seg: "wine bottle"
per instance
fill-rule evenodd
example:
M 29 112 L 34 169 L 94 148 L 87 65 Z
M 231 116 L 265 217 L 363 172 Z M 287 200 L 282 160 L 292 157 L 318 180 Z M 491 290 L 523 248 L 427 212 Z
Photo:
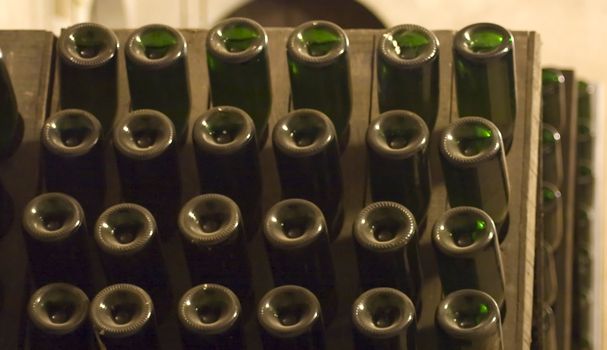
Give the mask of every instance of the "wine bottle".
M 560 133 L 555 128 L 548 124 L 544 123 L 542 127 L 542 177 L 543 181 L 549 182 L 557 186 L 562 186 L 563 182 L 563 155 L 561 137 Z
M 542 71 L 542 121 L 556 129 L 561 131 L 565 130 L 566 112 L 566 96 L 565 77 L 560 70 L 551 68 L 544 68 Z
M 542 207 L 543 213 L 543 235 L 546 248 L 553 253 L 559 249 L 564 235 L 563 221 L 564 219 L 562 197 L 560 190 L 555 185 L 548 182 L 544 181 L 542 187 L 543 203 Z

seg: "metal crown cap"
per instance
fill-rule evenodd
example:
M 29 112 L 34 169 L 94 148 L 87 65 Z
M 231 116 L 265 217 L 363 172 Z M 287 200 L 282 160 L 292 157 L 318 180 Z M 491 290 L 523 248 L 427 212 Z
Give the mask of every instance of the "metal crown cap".
M 259 322 L 263 329 L 272 335 L 279 338 L 293 338 L 310 331 L 314 324 L 318 321 L 322 319 L 321 310 L 321 306 L 317 298 L 312 292 L 305 288 L 293 285 L 285 285 L 273 289 L 266 293 L 261 299 L 258 305 L 257 316 Z M 297 304 L 299 307 L 297 311 L 297 320 L 293 324 L 285 325 L 280 319 L 284 313 L 290 313 L 293 304 Z
M 184 327 L 190 331 L 202 335 L 215 335 L 224 333 L 228 331 L 234 326 L 241 316 L 241 305 L 236 295 L 230 289 L 218 284 L 202 284 L 192 288 L 185 293 L 180 300 L 178 306 L 178 316 L 179 320 Z M 207 321 L 203 320 L 199 310 L 204 307 L 208 307 L 220 311 L 216 319 Z
M 152 214 L 145 208 L 139 205 L 131 203 L 122 203 L 110 207 L 103 212 L 99 217 L 95 225 L 94 238 L 98 245 L 105 253 L 113 255 L 132 255 L 144 249 L 152 240 L 156 232 L 156 223 Z M 129 230 L 129 234 L 133 235 L 130 240 L 123 241 L 118 237 L 122 230 Z
M 375 288 L 367 291 L 360 295 L 354 302 L 352 309 L 352 320 L 357 330 L 363 334 L 370 337 L 383 339 L 395 337 L 401 335 L 407 328 L 411 326 L 415 327 L 415 307 L 410 298 L 401 291 L 391 288 Z M 380 326 L 376 325 L 375 320 L 378 313 L 383 313 L 386 308 L 393 310 L 397 310 L 397 315 L 388 326 Z
M 247 144 L 251 142 L 256 142 L 254 122 L 248 114 L 240 108 L 228 106 L 219 106 L 210 109 L 201 115 L 195 122 L 192 131 L 192 136 L 195 146 L 201 151 L 213 154 L 230 154 L 239 151 Z M 231 139 L 225 143 L 218 142 L 216 132 L 224 133 L 228 133 Z
M 62 30 L 62 32 L 57 42 L 58 52 L 63 62 L 67 63 L 71 65 L 83 68 L 95 68 L 103 65 L 115 58 L 119 45 L 118 40 L 114 32 L 101 24 L 93 23 L 80 23 Z M 78 51 L 78 46 L 77 42 L 78 37 L 83 35 L 98 36 L 95 40 L 100 40 L 100 49 L 94 56 L 89 58 L 83 57 Z
M 179 59 L 184 59 L 187 51 L 187 45 L 184 37 L 179 31 L 169 26 L 161 24 L 149 24 L 138 29 L 131 33 L 126 42 L 125 54 L 128 61 L 138 66 L 149 69 L 161 69 L 176 63 Z M 171 46 L 163 56 L 158 58 L 149 58 L 145 52 L 146 48 L 142 37 L 154 31 L 163 31 L 169 35 L 174 41 Z
M 56 242 L 66 239 L 76 232 L 85 225 L 84 211 L 76 199 L 63 193 L 50 192 L 38 196 L 34 198 L 25 206 L 23 214 L 22 223 L 23 229 L 35 240 L 46 242 Z M 61 225 L 55 229 L 54 227 L 48 228 L 48 220 L 55 221 Z
M 58 156 L 71 157 L 78 157 L 86 154 L 99 143 L 101 135 L 102 127 L 98 119 L 88 112 L 80 109 L 68 109 L 55 113 L 48 118 L 42 128 L 42 143 L 46 150 Z M 72 134 L 79 133 L 78 138 L 78 143 L 74 145 L 68 144 L 65 138 L 71 136 L 65 133 Z
M 457 32 L 454 37 L 454 50 L 465 58 L 475 61 L 484 61 L 489 59 L 501 57 L 513 51 L 514 40 L 510 31 L 503 27 L 492 23 L 475 23 L 467 26 Z M 485 29 L 491 29 L 500 34 L 505 39 L 496 48 L 483 52 L 476 52 L 470 48 L 469 43 L 473 34 L 478 31 Z
M 226 196 L 218 194 L 203 194 L 195 197 L 186 203 L 182 208 L 178 217 L 178 225 L 181 233 L 187 240 L 196 245 L 206 246 L 219 244 L 229 240 L 239 234 L 242 226 L 240 210 L 238 206 L 233 200 Z M 211 222 L 214 226 L 209 228 L 209 232 L 203 228 L 205 222 Z
M 373 203 L 364 208 L 358 215 L 354 223 L 353 234 L 356 241 L 364 248 L 370 250 L 384 252 L 394 251 L 402 249 L 410 243 L 417 235 L 417 223 L 412 213 L 404 206 L 396 202 L 384 201 Z M 386 226 L 386 230 L 393 236 L 385 241 L 377 239 L 375 231 Z
M 27 310 L 28 315 L 33 324 L 39 329 L 46 333 L 60 336 L 68 334 L 78 329 L 85 321 L 88 315 L 89 299 L 83 291 L 75 286 L 64 283 L 52 283 L 44 286 L 35 291 L 30 298 L 28 303 Z M 54 312 L 64 311 L 66 319 L 54 320 Z
M 499 307 L 493 298 L 488 294 L 479 290 L 467 289 L 463 289 L 451 293 L 444 298 L 438 305 L 436 313 L 436 320 L 440 328 L 447 333 L 450 337 L 458 339 L 472 339 L 488 337 L 500 331 L 501 325 Z M 478 320 L 476 325 L 469 327 L 464 327 L 459 324 L 463 316 L 470 313 L 476 313 L 481 312 L 481 307 L 485 314 L 482 319 Z
M 322 235 L 327 235 L 327 227 L 323 213 L 314 203 L 303 199 L 287 199 L 277 203 L 269 209 L 264 219 L 263 230 L 264 235 L 269 244 L 277 248 L 290 250 L 305 247 L 311 244 L 315 241 Z M 289 236 L 289 229 L 297 230 L 293 237 Z
M 290 35 L 287 42 L 287 51 L 290 57 L 302 64 L 315 67 L 321 67 L 329 65 L 336 61 L 340 57 L 347 54 L 349 44 L 349 40 L 344 30 L 334 23 L 328 21 L 318 20 L 306 22 L 300 25 L 293 30 Z M 325 54 L 320 56 L 314 56 L 308 53 L 308 47 L 309 43 L 304 40 L 303 33 L 310 28 L 321 28 L 329 30 L 339 37 L 339 42 Z
M 467 116 L 458 119 L 447 127 L 444 131 L 441 138 L 439 146 L 441 155 L 453 165 L 463 167 L 473 167 L 500 154 L 503 153 L 504 146 L 500 131 L 491 121 L 481 117 Z M 467 155 L 461 150 L 459 146 L 461 138 L 475 132 L 470 129 L 479 126 L 490 130 L 490 135 L 485 138 L 486 142 L 477 153 L 471 155 Z
M 435 223 L 432 234 L 432 240 L 435 246 L 443 253 L 449 256 L 456 257 L 467 257 L 472 256 L 481 251 L 497 238 L 497 231 L 493 220 L 487 213 L 480 209 L 473 207 L 465 206 L 461 206 L 450 209 L 443 213 Z M 455 241 L 454 230 L 458 226 L 465 226 L 466 233 L 469 234 L 469 228 L 475 225 L 477 220 L 482 220 L 485 225 L 481 230 L 483 234 L 477 239 L 472 239 L 470 244 L 463 246 L 458 245 Z
M 268 40 L 267 34 L 261 25 L 255 21 L 247 18 L 235 17 L 221 21 L 209 30 L 206 40 L 206 47 L 208 52 L 222 60 L 231 63 L 244 63 L 253 59 L 263 52 L 267 46 Z M 255 31 L 258 35 L 245 50 L 234 52 L 229 51 L 225 46 L 224 31 L 239 25 L 244 25 Z
M 382 58 L 388 63 L 397 67 L 408 68 L 416 67 L 433 60 L 438 56 L 439 43 L 438 39 L 434 33 L 423 27 L 412 24 L 401 24 L 388 29 L 382 33 L 379 46 L 378 51 Z M 405 58 L 401 57 L 398 51 L 400 51 L 400 47 L 395 41 L 394 36 L 404 32 L 416 32 L 425 36 L 428 40 L 428 42 L 420 53 L 415 58 Z
M 164 153 L 169 147 L 175 143 L 175 128 L 172 121 L 164 114 L 156 110 L 142 109 L 131 112 L 125 117 L 119 120 L 114 126 L 113 139 L 114 146 L 119 153 L 126 157 L 136 160 L 148 160 L 158 157 Z M 149 145 L 141 146 L 136 143 L 143 133 L 151 136 L 152 141 Z
M 336 138 L 336 134 L 334 126 L 331 120 L 323 113 L 319 111 L 311 109 L 298 109 L 288 114 L 277 121 L 272 133 L 272 139 L 274 147 L 286 154 L 293 157 L 303 157 L 315 155 L 326 149 L 331 142 L 335 142 Z M 298 145 L 297 141 L 298 133 L 303 134 L 309 134 L 309 144 Z
M 392 110 L 383 113 L 377 118 L 372 121 L 367 130 L 366 139 L 368 146 L 377 153 L 393 159 L 407 159 L 427 149 L 429 140 L 429 130 L 424 121 L 416 114 L 412 112 L 404 110 Z M 389 133 L 398 133 L 400 137 L 407 138 L 406 143 L 403 147 L 390 147 L 391 142 Z

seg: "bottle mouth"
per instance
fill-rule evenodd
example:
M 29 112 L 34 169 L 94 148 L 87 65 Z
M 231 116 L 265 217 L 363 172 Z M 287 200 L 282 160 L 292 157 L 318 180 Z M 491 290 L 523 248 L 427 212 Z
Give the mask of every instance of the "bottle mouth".
M 457 120 L 448 126 L 443 133 L 440 145 L 441 154 L 449 161 L 457 165 L 464 164 L 472 166 L 492 158 L 503 148 L 503 143 L 500 131 L 491 121 L 480 117 L 464 117 Z
M 30 298 L 27 309 L 29 317 L 33 324 L 39 329 L 48 334 L 61 335 L 68 334 L 78 329 L 85 321 L 88 314 L 89 300 L 85 293 L 80 289 L 72 285 L 63 283 L 52 283 L 44 286 L 34 292 Z
M 299 63 L 311 66 L 319 67 L 326 66 L 334 62 L 341 57 L 347 54 L 349 43 L 348 37 L 343 29 L 334 23 L 327 21 L 310 21 L 302 24 L 294 29 L 290 35 L 287 42 L 287 49 L 289 56 Z
M 131 336 L 142 330 L 148 323 L 152 317 L 154 308 L 153 303 L 150 297 L 144 290 L 137 286 L 130 284 L 116 284 L 105 288 L 98 293 L 91 303 L 90 310 L 90 316 L 92 324 L 98 333 L 105 337 L 116 338 L 123 338 Z
M 511 33 L 505 28 L 496 24 L 490 23 L 478 23 L 467 26 L 456 33 L 454 39 L 454 47 L 457 52 L 468 59 L 477 60 L 483 60 L 500 57 L 505 55 L 512 51 L 514 39 Z
M 557 95 L 562 88 L 564 88 L 565 78 L 561 70 L 550 68 L 543 68 L 542 71 L 542 95 L 546 96 Z
M 557 129 L 550 125 L 543 122 L 542 127 L 542 151 L 544 155 L 554 154 L 556 152 L 556 148 L 560 146 L 561 136 Z
M 93 147 L 99 143 L 102 128 L 100 122 L 90 113 L 84 110 L 72 109 L 68 109 L 56 113 L 49 117 L 45 123 L 42 130 L 42 140 L 43 144 L 47 150 L 57 155 L 74 157 L 81 156 L 89 152 Z
M 202 335 L 213 335 L 225 333 L 233 327 L 240 317 L 241 311 L 241 305 L 236 295 L 229 289 L 223 286 L 216 284 L 201 284 L 187 291 L 180 300 L 178 314 L 181 324 L 189 330 Z
M 382 58 L 387 62 L 398 67 L 415 67 L 425 63 L 434 59 L 438 56 L 438 51 L 439 43 L 437 37 L 430 31 L 420 26 L 409 24 L 403 24 L 391 28 L 384 32 L 381 37 L 379 47 L 379 52 Z
M 450 337 L 458 339 L 473 339 L 490 336 L 500 331 L 500 313 L 498 305 L 490 295 L 481 291 L 469 289 L 462 289 L 454 292 L 448 295 L 439 303 L 436 314 L 437 322 L 441 329 L 447 333 Z
M 249 142 L 254 142 L 255 136 L 255 127 L 252 119 L 246 112 L 239 108 L 227 106 L 219 106 L 211 109 L 206 112 L 197 119 L 194 125 L 192 132 L 193 140 L 198 148 L 206 152 L 218 154 L 227 154 L 235 152 L 241 149 Z
M 376 288 L 367 291 L 359 296 L 354 302 L 352 310 L 352 317 L 354 325 L 361 333 L 374 338 L 389 338 L 397 336 L 403 333 L 407 328 L 411 326 L 415 327 L 415 307 L 409 297 L 400 291 L 390 288 Z
M 326 225 L 323 213 L 314 203 L 301 199 L 288 199 L 277 203 L 266 214 L 264 226 L 264 234 L 268 242 L 273 246 L 277 248 L 288 249 L 295 249 L 307 246 L 316 240 L 320 235 L 327 234 Z
M 115 57 L 119 46 L 117 37 L 111 30 L 102 25 L 94 23 L 80 23 L 63 30 L 58 40 L 58 50 L 61 57 L 64 62 L 77 66 L 88 68 L 95 68 L 104 65 Z
M 556 185 L 545 181 L 543 181 L 542 191 L 543 205 L 543 211 L 546 213 L 553 213 L 557 211 L 558 207 L 560 207 L 562 202 L 562 196 L 561 192 Z
M 164 114 L 158 111 L 142 109 L 134 111 L 130 113 L 116 124 L 113 135 L 114 146 L 121 154 L 132 159 L 143 160 L 153 159 L 163 154 L 175 141 L 175 128 L 171 120 Z
M 494 222 L 488 214 L 480 209 L 472 207 L 457 207 L 448 210 L 438 219 L 434 227 L 432 238 L 435 245 L 442 253 L 452 256 L 466 256 L 480 252 L 492 242 L 497 236 L 497 233 Z
M 260 24 L 250 19 L 237 17 L 227 19 L 214 26 L 208 33 L 206 43 L 207 50 L 213 55 L 224 61 L 232 63 L 242 63 L 247 62 L 253 59 L 263 52 L 267 45 L 268 39 L 266 32 Z
M 283 338 L 290 338 L 299 336 L 309 331 L 315 323 L 321 319 L 321 307 L 319 302 L 315 295 L 307 289 L 302 287 L 291 285 L 285 285 L 271 290 L 262 297 L 259 303 L 258 314 L 258 319 L 264 330 L 276 337 Z
M 126 49 L 126 56 L 134 64 L 154 69 L 163 68 L 173 64 L 184 57 L 186 53 L 186 42 L 182 34 L 172 27 L 160 24 L 151 24 L 142 27 L 134 31 L 127 40 Z
M 223 195 L 217 194 L 205 194 L 195 197 L 185 204 L 181 210 L 178 219 L 178 224 L 181 232 L 187 240 L 197 245 L 215 245 L 229 240 L 239 234 L 241 226 L 241 214 L 238 205 L 231 199 Z
M 104 211 L 99 217 L 96 223 L 94 235 L 97 243 L 104 252 L 114 255 L 130 255 L 140 251 L 152 241 L 153 237 L 156 233 L 156 223 L 152 214 L 146 209 L 139 205 L 131 203 L 122 203 L 113 206 Z
M 60 241 L 66 239 L 78 230 L 84 223 L 84 212 L 77 200 L 70 196 L 60 193 L 51 193 L 53 192 L 40 195 L 31 200 L 26 206 L 24 210 L 22 225 L 25 230 L 32 238 L 39 241 L 48 242 Z
M 375 202 L 364 208 L 358 215 L 354 224 L 354 237 L 359 244 L 367 249 L 377 251 L 391 251 L 401 249 L 408 245 L 410 241 L 415 238 L 417 231 L 417 224 L 413 215 L 408 209 L 399 203 L 385 201 L 383 202 Z
M 397 159 L 406 159 L 427 149 L 429 137 L 429 131 L 424 121 L 416 114 L 412 112 L 403 110 L 392 110 L 381 114 L 378 118 L 372 121 L 367 130 L 367 143 L 375 152 Z
M 323 113 L 319 111 L 310 109 L 299 109 L 288 114 L 278 121 L 273 130 L 273 144 L 283 152 L 291 156 L 298 157 L 303 157 L 313 155 L 318 153 L 325 149 L 332 142 L 336 139 L 335 129 L 331 120 Z

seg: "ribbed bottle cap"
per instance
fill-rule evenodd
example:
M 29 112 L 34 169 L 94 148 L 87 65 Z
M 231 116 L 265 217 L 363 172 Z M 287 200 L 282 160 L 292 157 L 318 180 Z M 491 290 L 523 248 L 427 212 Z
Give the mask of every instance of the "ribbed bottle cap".
M 66 109 L 51 115 L 46 121 L 42 130 L 42 143 L 46 150 L 56 155 L 67 157 L 76 157 L 84 155 L 90 151 L 93 147 L 99 143 L 102 129 L 100 122 L 90 113 L 86 111 L 77 109 Z
M 64 283 L 52 283 L 44 286 L 35 291 L 28 302 L 27 311 L 29 318 L 36 327 L 45 333 L 56 335 L 65 335 L 75 331 L 85 322 L 88 314 L 89 300 L 85 293 L 80 289 L 72 285 Z
M 402 335 L 408 327 L 416 327 L 415 306 L 407 295 L 398 290 L 390 288 L 375 288 L 367 291 L 360 295 L 354 302 L 352 309 L 352 320 L 357 330 L 368 337 L 385 339 Z
M 459 167 L 471 167 L 497 156 L 502 148 L 503 150 L 503 143 L 500 131 L 491 121 L 480 117 L 474 117 L 473 116 L 460 118 L 452 123 L 444 130 L 440 143 L 440 151 L 443 157 L 451 163 Z
M 488 337 L 499 332 L 500 327 L 500 313 L 498 305 L 490 295 L 479 290 L 463 289 L 451 293 L 444 298 L 437 307 L 436 318 L 439 327 L 451 337 L 458 339 L 474 339 Z
M 373 203 L 364 208 L 358 215 L 354 223 L 353 234 L 356 241 L 364 248 L 369 250 L 387 252 L 402 249 L 409 244 L 410 241 L 414 239 L 417 233 L 417 224 L 413 215 L 407 208 L 398 203 L 387 201 Z
M 232 63 L 244 63 L 250 61 L 262 52 L 267 45 L 268 39 L 266 32 L 260 24 L 250 19 L 246 18 L 235 17 L 224 20 L 220 22 L 210 29 L 207 35 L 206 43 L 207 51 L 221 60 Z
M 299 336 L 311 330 L 314 324 L 322 319 L 320 303 L 315 295 L 307 289 L 299 286 L 291 285 L 285 285 L 273 289 L 266 293 L 261 299 L 258 305 L 258 320 L 263 329 L 273 336 L 280 338 L 291 338 Z
M 94 233 L 94 238 L 101 250 L 108 254 L 115 255 L 130 255 L 139 252 L 151 242 L 156 232 L 156 223 L 152 214 L 146 209 L 139 205 L 131 203 L 122 203 L 113 206 L 104 211 L 99 217 L 96 223 Z
M 178 31 L 170 26 L 159 24 L 151 24 L 142 27 L 134 31 L 127 40 L 126 44 L 125 53 L 128 60 L 135 65 L 151 69 L 158 69 L 170 66 L 186 55 L 187 46 L 183 35 Z
M 250 116 L 243 110 L 235 107 L 227 106 L 219 106 L 210 109 L 201 115 L 195 122 L 192 132 L 193 141 L 196 147 L 204 152 L 214 154 L 230 154 L 239 151 L 247 144 L 251 142 L 255 142 L 255 128 L 254 123 Z
M 402 24 L 391 28 L 382 33 L 379 46 L 379 53 L 385 61 L 397 67 L 408 68 L 416 67 L 435 59 L 438 55 L 439 43 L 437 38 L 434 33 L 420 26 L 411 24 Z
M 327 234 L 326 223 L 322 212 L 314 203 L 301 199 L 288 199 L 279 202 L 269 209 L 266 215 L 263 228 L 264 235 L 271 246 L 282 249 L 295 249 L 307 246 L 318 239 L 319 236 Z
M 367 143 L 375 152 L 387 157 L 394 159 L 406 159 L 427 149 L 429 138 L 429 130 L 424 121 L 416 114 L 412 112 L 404 110 L 392 110 L 382 113 L 379 117 L 372 121 L 367 130 L 366 139 Z
M 336 134 L 334 126 L 331 120 L 323 113 L 319 111 L 311 109 L 298 109 L 281 118 L 274 127 L 272 137 L 274 146 L 287 155 L 295 157 L 304 157 L 314 155 L 325 149 L 330 143 L 336 139 Z
M 542 71 L 542 95 L 546 96 L 547 95 L 552 95 L 556 93 L 563 87 L 565 82 L 565 78 L 561 70 L 556 69 L 552 68 L 543 68 Z
M 221 285 L 215 284 L 201 284 L 190 289 L 183 295 L 178 305 L 178 316 L 181 323 L 185 328 L 192 332 L 202 335 L 215 335 L 224 333 L 233 328 L 235 324 L 241 316 L 241 305 L 236 295 L 229 289 Z
M 483 250 L 491 244 L 492 240 L 497 239 L 497 231 L 494 223 L 492 219 L 487 213 L 480 209 L 472 207 L 463 206 L 450 209 L 441 215 L 435 224 L 432 235 L 432 239 L 435 246 L 444 254 L 455 257 L 464 257 L 471 256 Z
M 294 29 L 289 36 L 287 43 L 287 50 L 290 57 L 299 63 L 310 66 L 320 67 L 329 65 L 334 62 L 341 56 L 347 54 L 349 43 L 348 37 L 343 29 L 337 25 L 328 21 L 317 20 L 303 23 Z
M 195 197 L 186 203 L 182 208 L 179 214 L 178 223 L 182 235 L 190 242 L 196 245 L 206 246 L 219 244 L 235 237 L 240 233 L 242 228 L 241 215 L 238 205 L 231 199 L 223 195 L 217 194 L 203 194 Z
M 35 240 L 46 242 L 54 242 L 64 240 L 79 230 L 85 223 L 84 211 L 76 199 L 63 193 L 55 193 L 51 192 L 40 195 L 31 200 L 24 209 L 22 223 L 24 230 Z
M 102 25 L 95 23 L 79 23 L 63 30 L 58 40 L 58 52 L 62 60 L 67 63 L 76 66 L 84 68 L 95 68 L 103 65 L 114 58 L 117 54 L 119 44 L 116 36 L 113 31 Z
M 143 109 L 131 112 L 125 117 L 119 120 L 114 126 L 113 139 L 114 145 L 117 151 L 124 156 L 136 160 L 146 160 L 156 158 L 165 152 L 171 145 L 175 143 L 175 128 L 172 122 L 165 114 L 154 110 Z
M 543 122 L 542 127 L 542 151 L 544 155 L 551 154 L 555 153 L 555 148 L 560 144 L 561 140 L 561 136 L 557 129 L 550 125 Z
M 514 40 L 512 34 L 505 28 L 496 24 L 490 23 L 478 23 L 467 26 L 456 33 L 454 37 L 454 48 L 456 52 L 465 57 L 472 60 L 484 60 L 503 56 L 512 51 Z
M 556 185 L 546 181 L 543 181 L 542 186 L 542 190 L 543 206 L 542 210 L 546 213 L 551 213 L 557 210 L 557 209 L 561 204 L 562 200 L 562 196 L 561 192 Z
M 116 284 L 107 287 L 100 291 L 93 299 L 90 306 L 90 316 L 91 322 L 94 328 L 101 336 L 111 338 L 126 338 L 138 333 L 151 321 L 154 310 L 153 302 L 149 295 L 140 287 L 130 284 Z

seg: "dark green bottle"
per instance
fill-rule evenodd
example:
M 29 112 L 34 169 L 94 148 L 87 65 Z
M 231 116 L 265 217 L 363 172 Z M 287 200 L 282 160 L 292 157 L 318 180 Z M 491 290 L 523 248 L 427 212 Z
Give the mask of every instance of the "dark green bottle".
M 0 157 L 7 157 L 15 151 L 21 141 L 23 134 L 23 121 L 18 111 L 17 101 L 15 95 L 11 79 L 6 66 L 6 61 L 1 50 L 0 51 L 0 138 Z
M 457 207 L 448 210 L 439 217 L 434 226 L 432 233 L 432 241 L 438 264 L 439 273 L 444 294 L 448 294 L 454 291 L 462 289 L 477 289 L 489 294 L 503 310 L 505 299 L 505 278 L 496 228 L 490 216 L 478 208 L 470 207 Z
M 352 307 L 352 320 L 354 327 L 354 341 L 356 350 L 416 350 L 416 345 L 415 337 L 416 333 L 416 316 L 415 307 L 407 295 L 398 290 L 390 288 L 375 288 L 365 292 L 356 299 Z
M 593 217 L 593 210 L 592 206 L 584 205 L 577 205 L 576 209 L 575 220 L 575 236 L 574 240 L 576 246 L 581 247 L 587 247 L 591 245 L 593 241 L 592 233 Z
M 288 39 L 287 50 L 293 107 L 295 109 L 307 108 L 319 110 L 327 115 L 334 124 L 341 149 L 344 149 L 348 142 L 350 129 L 349 123 L 352 105 L 349 59 L 349 40 L 344 30 L 335 24 L 327 21 L 311 21 L 300 25 L 293 30 Z
M 446 296 L 437 306 L 436 317 L 436 322 L 439 333 L 439 349 L 460 350 L 504 350 L 500 312 L 499 308 L 495 300 L 489 295 L 481 291 L 470 289 L 462 289 L 454 292 Z
M 216 106 L 232 106 L 240 108 L 249 114 L 254 122 L 260 149 L 265 144 L 268 134 L 268 121 L 272 102 L 268 52 L 268 37 L 262 26 L 253 20 L 245 18 L 230 18 L 219 23 L 209 30 L 206 41 L 207 59 L 211 93 L 211 105 Z
M 594 122 L 594 116 L 596 113 L 594 103 L 596 96 L 596 90 L 594 86 L 584 81 L 578 81 L 578 107 L 577 114 L 578 112 L 577 125 L 578 129 L 577 138 L 577 157 L 581 160 L 592 160 L 594 152 L 593 131 L 595 127 Z
M 494 124 L 487 119 L 476 117 L 465 117 L 457 120 L 446 128 L 440 141 L 440 150 L 441 160 L 449 201 L 451 207 L 464 206 L 473 206 L 481 209 L 491 216 L 497 228 L 499 241 L 503 241 L 507 233 L 508 211 L 510 187 L 504 148 L 500 132 Z
M 582 160 L 578 160 L 575 183 L 576 181 L 576 204 L 592 205 L 594 202 L 594 184 L 593 165 L 591 161 Z
M 513 137 L 515 118 L 517 112 L 515 86 L 514 49 L 514 40 L 512 34 L 506 29 L 498 25 L 490 23 L 478 23 L 467 26 L 456 33 L 454 39 L 454 63 L 459 116 L 477 116 L 489 119 L 498 127 L 502 135 L 506 151 L 510 149 Z
M 563 185 L 563 155 L 561 137 L 560 133 L 551 125 L 544 123 L 542 127 L 542 177 L 543 181 L 552 183 L 559 187 Z
M 544 304 L 550 306 L 554 305 L 557 300 L 558 294 L 558 280 L 556 268 L 555 258 L 553 253 L 549 251 L 547 247 L 544 247 L 543 251 L 542 256 L 544 260 L 543 263 L 544 269 L 543 273 L 544 285 Z
M 379 109 L 381 113 L 391 110 L 400 109 L 412 111 L 422 117 L 429 129 L 433 129 L 437 115 L 439 94 L 438 88 L 439 72 L 439 43 L 437 37 L 430 31 L 420 26 L 409 24 L 403 24 L 391 28 L 382 33 L 378 47 L 378 61 L 377 68 Z
M 561 192 L 554 184 L 544 181 L 542 187 L 543 202 L 542 206 L 543 214 L 543 237 L 545 246 L 549 251 L 554 253 L 560 247 L 563 237 L 564 228 L 563 225 L 564 216 L 563 211 L 563 201 Z
M 160 111 L 169 117 L 175 126 L 177 139 L 181 143 L 185 142 L 187 132 L 190 109 L 190 93 L 187 60 L 187 45 L 184 37 L 180 32 L 169 26 L 157 24 L 152 24 L 140 28 L 134 31 L 127 40 L 125 50 L 126 63 L 132 110 L 143 109 L 151 109 Z
M 558 130 L 564 130 L 566 118 L 566 106 L 565 83 L 565 78 L 563 74 L 560 70 L 549 68 L 544 68 L 542 71 L 542 121 L 550 125 Z
M 104 131 L 109 134 L 117 111 L 118 71 L 118 52 L 119 42 L 113 31 L 102 25 L 94 23 L 80 23 L 63 30 L 57 42 L 57 49 L 59 57 L 59 70 L 60 104 L 62 109 L 72 108 L 85 110 L 93 114 L 100 121 Z
M 403 110 L 392 110 L 381 114 L 377 119 L 373 120 L 367 129 L 366 140 L 369 157 L 369 176 L 372 201 L 391 201 L 400 203 L 407 207 L 414 215 L 417 221 L 421 224 L 425 222 L 426 213 L 430 197 L 430 179 L 427 152 L 430 137 L 428 128 L 422 119 L 415 113 Z

